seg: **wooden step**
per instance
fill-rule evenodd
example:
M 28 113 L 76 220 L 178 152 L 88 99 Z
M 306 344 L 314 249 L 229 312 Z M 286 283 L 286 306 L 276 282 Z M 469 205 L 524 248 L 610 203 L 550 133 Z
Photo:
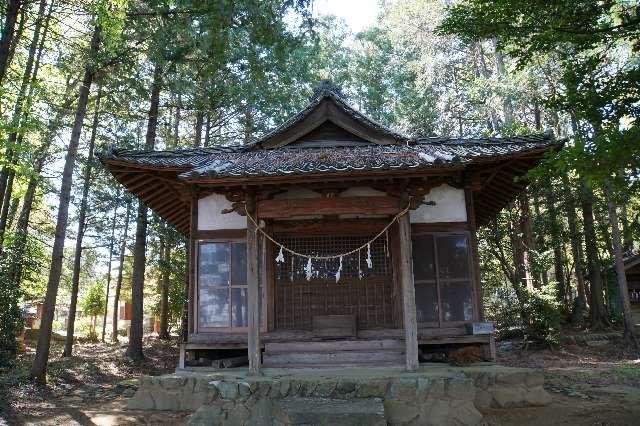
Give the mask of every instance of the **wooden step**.
M 394 350 L 404 350 L 405 346 L 403 341 L 387 339 L 389 340 L 349 340 L 341 341 L 337 340 L 327 341 L 296 342 L 274 343 L 265 343 L 265 353 L 270 354 L 282 353 L 319 352 L 356 351 Z
M 263 365 L 266 367 L 280 367 L 291 366 L 334 365 L 370 363 L 396 363 L 401 364 L 405 359 L 403 350 L 397 349 L 379 349 L 377 350 L 326 351 L 310 352 L 264 353 L 263 356 Z

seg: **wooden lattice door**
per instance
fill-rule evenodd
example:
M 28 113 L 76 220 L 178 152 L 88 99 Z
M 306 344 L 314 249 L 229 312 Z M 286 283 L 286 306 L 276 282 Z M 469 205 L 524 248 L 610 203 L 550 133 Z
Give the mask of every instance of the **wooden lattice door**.
M 304 330 L 311 330 L 313 316 L 326 315 L 356 315 L 358 329 L 383 328 L 393 328 L 396 306 L 389 244 L 386 237 L 381 237 L 370 245 L 370 249 L 365 248 L 359 252 L 343 257 L 340 277 L 336 281 L 336 274 L 340 267 L 340 259 L 320 260 L 312 262 L 312 276 L 308 280 L 306 270 L 307 262 L 305 258 L 291 255 L 284 251 L 284 262 L 277 262 L 275 266 L 275 329 Z M 318 255 L 331 255 L 352 250 L 367 242 L 369 237 L 355 236 L 314 236 L 304 237 L 282 236 L 277 238 L 286 246 L 300 253 Z M 369 268 L 368 257 L 372 261 Z

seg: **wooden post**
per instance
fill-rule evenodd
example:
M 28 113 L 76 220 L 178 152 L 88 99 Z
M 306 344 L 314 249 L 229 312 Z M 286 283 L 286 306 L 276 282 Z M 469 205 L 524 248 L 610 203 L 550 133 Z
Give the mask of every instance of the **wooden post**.
M 261 360 L 260 337 L 260 306 L 259 302 L 260 298 L 259 283 L 259 265 L 260 247 L 255 224 L 247 217 L 247 289 L 248 311 L 248 345 L 249 375 L 256 375 L 260 374 Z M 246 200 L 246 205 L 247 211 L 251 216 L 255 217 L 256 208 L 255 195 L 248 194 Z
M 405 337 L 406 371 L 413 371 L 417 370 L 419 365 L 418 357 L 417 321 L 416 314 L 415 293 L 413 271 L 412 252 L 411 229 L 409 213 L 407 213 L 398 218 L 399 232 L 399 268 L 403 306 L 403 313 Z

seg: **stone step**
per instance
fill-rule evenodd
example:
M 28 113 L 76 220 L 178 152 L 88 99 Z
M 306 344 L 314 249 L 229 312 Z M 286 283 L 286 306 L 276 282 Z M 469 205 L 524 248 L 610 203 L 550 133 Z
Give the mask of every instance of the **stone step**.
M 394 340 L 389 339 L 385 340 L 336 340 L 324 341 L 302 342 L 270 343 L 265 343 L 265 353 L 313 352 L 355 351 L 369 350 L 392 349 L 404 350 L 405 346 L 404 342 L 400 340 Z
M 274 367 L 320 365 L 354 364 L 393 363 L 402 364 L 405 359 L 403 351 L 398 349 L 382 349 L 384 350 L 362 351 L 341 351 L 329 352 L 325 351 L 315 352 L 263 353 L 263 365 L 266 367 Z
M 357 425 L 364 426 L 382 426 L 387 425 L 382 400 L 373 398 L 344 400 L 324 398 L 287 398 L 280 401 L 280 409 L 286 415 L 288 424 L 318 425 L 349 426 Z

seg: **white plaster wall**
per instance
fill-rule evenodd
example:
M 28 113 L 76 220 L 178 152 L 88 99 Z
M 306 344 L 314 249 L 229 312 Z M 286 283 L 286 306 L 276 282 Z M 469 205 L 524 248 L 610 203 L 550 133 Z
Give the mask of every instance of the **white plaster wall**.
M 467 222 L 467 216 L 464 190 L 451 187 L 451 186 L 444 184 L 432 189 L 424 198 L 425 201 L 433 201 L 437 204 L 434 206 L 422 205 L 417 209 L 410 212 L 410 223 L 417 223 L 457 222 Z
M 221 213 L 222 210 L 232 208 L 232 203 L 222 194 L 212 194 L 198 200 L 198 230 L 205 230 L 238 229 L 246 229 L 246 218 L 235 212 L 224 214 Z

